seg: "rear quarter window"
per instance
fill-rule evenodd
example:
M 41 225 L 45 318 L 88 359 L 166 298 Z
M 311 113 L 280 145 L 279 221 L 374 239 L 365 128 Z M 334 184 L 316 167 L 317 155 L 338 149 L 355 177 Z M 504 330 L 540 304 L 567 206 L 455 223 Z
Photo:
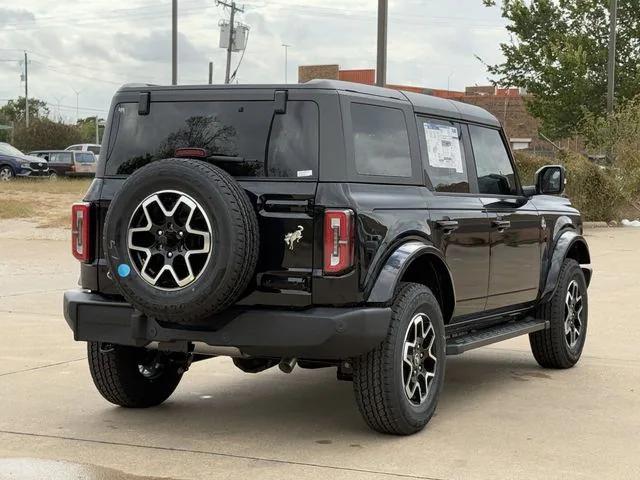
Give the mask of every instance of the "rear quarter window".
M 412 173 L 410 149 L 407 127 L 403 111 L 395 108 L 357 103 L 351 103 L 351 109 L 354 155 L 357 174 L 363 175 L 397 177 L 411 177 Z
M 218 101 L 214 102 L 153 102 L 148 115 L 139 116 L 137 103 L 118 104 L 115 114 L 120 117 L 111 123 L 118 126 L 115 140 L 109 150 L 105 171 L 106 175 L 126 175 L 155 160 L 174 157 L 176 149 L 193 147 L 204 149 L 212 162 L 236 177 L 263 177 L 287 178 L 316 177 L 318 168 L 318 106 L 312 101 L 288 101 L 285 114 L 275 114 L 273 101 Z

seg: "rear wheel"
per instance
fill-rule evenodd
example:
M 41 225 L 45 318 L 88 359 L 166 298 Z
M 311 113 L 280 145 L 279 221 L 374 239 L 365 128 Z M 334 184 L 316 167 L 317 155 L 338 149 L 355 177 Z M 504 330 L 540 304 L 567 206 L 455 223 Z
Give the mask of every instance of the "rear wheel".
M 538 308 L 537 317 L 549 321 L 551 328 L 533 333 L 529 335 L 532 352 L 537 362 L 543 367 L 548 368 L 565 369 L 574 366 L 579 360 L 586 341 L 588 310 L 587 286 L 584 275 L 578 263 L 572 259 L 565 259 L 560 272 L 558 286 L 551 300 Z
M 57 172 L 53 171 L 51 173 L 50 171 L 49 178 L 51 180 L 57 180 L 58 178 Z
M 185 363 L 185 359 L 165 353 L 142 348 L 103 344 L 96 342 L 88 342 L 88 358 L 90 370 L 94 383 L 101 395 L 110 402 L 120 406 L 132 408 L 144 408 L 158 405 L 165 401 L 175 390 L 181 379 Z
M 8 181 L 12 180 L 15 176 L 15 174 L 13 170 L 10 166 L 5 165 L 5 166 L 0 167 L 0 181 Z
M 434 414 L 444 379 L 446 357 L 443 316 L 437 300 L 428 288 L 420 284 L 406 283 L 397 292 L 392 307 L 392 317 L 387 337 L 378 348 L 353 360 L 353 382 L 355 395 L 360 411 L 368 425 L 377 432 L 401 435 L 407 435 L 420 431 Z

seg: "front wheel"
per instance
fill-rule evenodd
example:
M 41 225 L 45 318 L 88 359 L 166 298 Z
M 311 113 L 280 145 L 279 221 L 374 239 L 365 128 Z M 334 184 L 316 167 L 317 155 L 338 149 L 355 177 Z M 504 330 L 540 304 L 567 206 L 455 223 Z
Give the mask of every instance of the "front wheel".
M 405 282 L 396 294 L 392 307 L 392 317 L 386 339 L 374 350 L 353 360 L 353 385 L 358 406 L 367 424 L 377 432 L 400 435 L 413 434 L 423 429 L 434 413 L 443 384 L 446 358 L 444 324 L 440 306 L 431 291 L 423 285 Z
M 10 166 L 4 166 L 0 167 L 0 181 L 8 181 L 12 180 L 15 176 L 15 174 L 13 170 Z
M 132 408 L 144 408 L 158 405 L 165 401 L 175 390 L 181 379 L 184 369 L 185 361 L 177 356 L 161 352 L 140 348 L 106 344 L 98 342 L 88 342 L 88 358 L 90 370 L 94 383 L 101 395 L 110 402 L 120 406 Z
M 560 271 L 557 289 L 549 302 L 538 307 L 537 317 L 549 321 L 550 325 L 548 329 L 535 332 L 529 335 L 532 352 L 539 365 L 546 368 L 564 369 L 572 367 L 579 361 L 586 340 L 588 312 L 588 301 L 586 280 L 578 263 L 572 259 L 565 259 Z

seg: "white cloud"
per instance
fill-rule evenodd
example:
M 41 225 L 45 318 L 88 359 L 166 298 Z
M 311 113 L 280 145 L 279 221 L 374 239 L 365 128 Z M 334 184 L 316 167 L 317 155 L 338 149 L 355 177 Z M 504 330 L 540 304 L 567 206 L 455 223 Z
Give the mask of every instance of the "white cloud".
M 170 0 L 111 0 L 107 10 L 104 2 L 22 0 L 19 8 L 0 8 L 0 59 L 9 61 L 0 62 L 0 99 L 13 98 L 24 93 L 20 78 L 22 50 L 30 51 L 30 94 L 55 104 L 59 101 L 63 115 L 70 119 L 75 117 L 76 90 L 80 91 L 79 106 L 106 111 L 118 84 L 133 82 L 170 83 L 170 37 L 171 5 Z M 373 68 L 375 64 L 376 26 L 376 0 L 356 0 L 346 3 L 335 0 L 248 0 L 244 12 L 237 18 L 251 26 L 248 49 L 238 75 L 240 83 L 274 83 L 283 81 L 284 55 L 282 43 L 290 43 L 288 81 L 297 80 L 297 66 L 303 64 L 338 63 L 344 68 Z M 478 55 L 490 63 L 500 61 L 499 42 L 509 39 L 497 7 L 485 8 L 480 0 L 397 0 L 390 3 L 388 82 L 439 88 L 462 88 L 466 85 L 486 82 L 485 67 L 473 56 Z M 223 82 L 226 51 L 218 48 L 218 20 L 228 17 L 228 11 L 216 6 L 212 0 L 179 0 L 179 83 L 206 83 L 209 60 L 214 62 L 215 82 Z M 84 110 L 81 115 L 94 115 L 95 110 Z M 235 53 L 232 64 L 234 68 L 240 56 Z

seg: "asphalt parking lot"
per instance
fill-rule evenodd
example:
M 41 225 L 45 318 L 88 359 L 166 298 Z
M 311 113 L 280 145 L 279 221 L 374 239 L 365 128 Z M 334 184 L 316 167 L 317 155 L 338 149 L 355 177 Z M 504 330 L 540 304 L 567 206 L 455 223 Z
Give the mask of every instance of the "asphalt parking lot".
M 61 313 L 61 292 L 76 285 L 78 268 L 67 241 L 0 237 L 0 479 L 116 478 L 124 480 L 142 477 L 181 479 L 215 478 L 312 479 L 331 476 L 332 480 L 373 478 L 494 479 L 640 478 L 640 328 L 638 300 L 640 293 L 640 229 L 588 229 L 595 275 L 590 290 L 589 338 L 579 366 L 567 371 L 548 371 L 537 367 L 524 337 L 449 359 L 444 391 L 437 414 L 424 432 L 404 439 L 372 433 L 360 418 L 349 383 L 336 381 L 334 370 L 296 370 L 288 376 L 275 369 L 256 375 L 242 373 L 224 358 L 194 364 L 171 399 L 159 408 L 135 411 L 114 407 L 102 399 L 94 388 L 87 368 L 85 346 L 74 342 Z

